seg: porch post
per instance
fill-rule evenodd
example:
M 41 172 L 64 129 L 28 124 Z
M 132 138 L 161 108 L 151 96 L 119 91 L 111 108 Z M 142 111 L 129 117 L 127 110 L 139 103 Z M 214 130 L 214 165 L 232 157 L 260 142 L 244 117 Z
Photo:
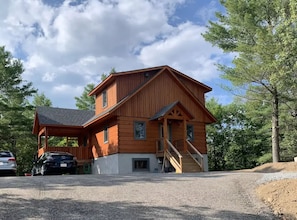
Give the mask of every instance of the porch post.
M 164 151 L 167 150 L 168 147 L 167 142 L 166 140 L 168 139 L 167 135 L 168 137 L 168 128 L 167 123 L 167 119 L 165 116 L 163 123 L 163 137 L 164 135 L 163 140 L 164 138 L 163 142 L 164 140 Z
M 45 150 L 48 146 L 48 130 L 45 126 Z
M 42 135 L 38 134 L 38 139 L 37 137 L 38 145 L 38 151 L 41 147 L 41 136 Z
M 183 138 L 183 151 L 186 152 L 187 148 L 187 142 L 186 144 L 187 136 L 187 122 L 184 118 L 183 123 L 184 130 L 183 135 L 184 133 Z

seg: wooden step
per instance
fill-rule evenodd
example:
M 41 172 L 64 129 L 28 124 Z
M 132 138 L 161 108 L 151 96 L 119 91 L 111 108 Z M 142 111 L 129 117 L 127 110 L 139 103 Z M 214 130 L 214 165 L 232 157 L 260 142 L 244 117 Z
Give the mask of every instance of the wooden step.
M 197 172 L 201 172 L 202 171 L 201 167 L 197 164 L 191 156 L 187 154 L 182 154 L 183 158 L 182 156 L 182 169 L 183 173 Z

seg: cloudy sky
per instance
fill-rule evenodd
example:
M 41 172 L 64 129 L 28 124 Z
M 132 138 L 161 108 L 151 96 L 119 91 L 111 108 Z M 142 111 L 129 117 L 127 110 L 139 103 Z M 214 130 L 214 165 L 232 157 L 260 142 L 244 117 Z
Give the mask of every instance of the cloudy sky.
M 219 78 L 220 73 L 216 69 L 215 63 L 229 63 L 232 57 L 223 53 L 220 49 L 213 47 L 202 38 L 201 33 L 205 32 L 208 20 L 215 20 L 214 12 L 222 9 L 218 0 L 95 0 L 0 0 L 0 45 L 5 47 L 15 57 L 22 60 L 25 68 L 23 79 L 32 82 L 34 86 L 40 93 L 44 93 L 52 102 L 54 107 L 76 108 L 74 96 L 81 96 L 84 87 L 89 83 L 100 84 L 101 73 L 108 73 L 113 67 L 118 72 L 162 65 L 168 65 L 213 88 L 212 92 L 208 93 L 206 97 L 215 97 L 223 104 L 231 102 L 231 95 L 221 89 L 220 84 L 226 83 Z

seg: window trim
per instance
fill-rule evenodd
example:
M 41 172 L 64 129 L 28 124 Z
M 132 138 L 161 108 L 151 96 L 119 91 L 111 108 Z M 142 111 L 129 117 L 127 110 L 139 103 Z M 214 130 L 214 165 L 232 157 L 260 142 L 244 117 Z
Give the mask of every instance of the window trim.
M 146 140 L 146 122 L 144 121 L 134 121 L 133 132 L 134 130 L 134 139 L 137 140 Z M 143 123 L 144 136 L 142 137 L 137 137 L 136 127 L 138 123 Z
M 145 172 L 143 171 L 147 172 L 150 172 L 150 158 L 132 158 L 132 172 Z M 142 168 L 144 169 L 140 168 L 135 168 L 135 162 L 137 162 L 138 161 L 143 161 L 147 162 L 147 168 Z

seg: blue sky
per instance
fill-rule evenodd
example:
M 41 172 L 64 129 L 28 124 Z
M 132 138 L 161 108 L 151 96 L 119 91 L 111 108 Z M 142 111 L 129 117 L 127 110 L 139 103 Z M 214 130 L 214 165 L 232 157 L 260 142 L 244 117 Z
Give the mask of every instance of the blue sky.
M 201 34 L 207 30 L 206 25 L 209 20 L 215 20 L 214 11 L 223 10 L 218 0 L 125 0 L 40 0 L 31 1 L 23 0 L 6 1 L 2 0 L 0 11 L 0 43 L 17 58 L 22 60 L 25 68 L 23 79 L 32 82 L 34 86 L 40 93 L 44 93 L 52 102 L 54 107 L 76 108 L 74 97 L 81 95 L 85 86 L 89 83 L 100 84 L 101 73 L 107 73 L 114 67 L 118 72 L 162 65 L 168 65 L 213 88 L 212 92 L 208 93 L 206 97 L 215 97 L 220 103 L 225 104 L 232 101 L 232 95 L 220 88 L 220 84 L 226 84 L 226 81 L 221 80 L 215 64 L 220 63 L 229 64 L 233 56 L 224 53 L 204 40 Z

